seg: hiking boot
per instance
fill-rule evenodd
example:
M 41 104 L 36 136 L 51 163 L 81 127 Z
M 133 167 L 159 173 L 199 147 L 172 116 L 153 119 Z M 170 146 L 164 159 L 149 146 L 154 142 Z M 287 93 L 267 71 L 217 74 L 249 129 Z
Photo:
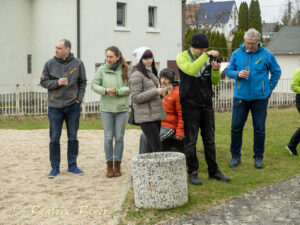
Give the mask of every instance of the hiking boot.
M 107 163 L 106 161 L 107 167 L 106 177 L 111 178 L 114 176 L 113 169 L 113 161 L 108 161 Z
M 69 168 L 68 171 L 69 172 L 73 173 L 80 176 L 81 175 L 83 175 L 83 171 L 81 170 L 76 166 Z
M 294 148 L 292 148 L 288 145 L 286 145 L 286 149 L 288 150 L 291 155 L 298 156 L 297 150 Z
M 239 158 L 232 158 L 229 165 L 230 168 L 237 167 L 240 165 L 241 161 L 241 159 Z
M 122 176 L 121 167 L 121 161 L 114 161 L 113 176 L 116 177 Z
M 212 179 L 221 180 L 219 181 L 229 182 L 230 180 L 231 179 L 225 176 L 219 171 L 218 171 L 213 174 L 209 174 L 209 178 Z
M 264 168 L 264 167 L 263 163 L 262 158 L 255 158 L 254 160 L 254 164 L 255 168 L 260 169 Z
M 189 182 L 194 185 L 201 185 L 202 183 L 198 176 L 198 172 L 196 171 L 195 171 L 190 174 L 189 175 Z
M 53 179 L 55 177 L 60 173 L 59 169 L 52 169 L 49 174 L 48 177 L 49 179 Z

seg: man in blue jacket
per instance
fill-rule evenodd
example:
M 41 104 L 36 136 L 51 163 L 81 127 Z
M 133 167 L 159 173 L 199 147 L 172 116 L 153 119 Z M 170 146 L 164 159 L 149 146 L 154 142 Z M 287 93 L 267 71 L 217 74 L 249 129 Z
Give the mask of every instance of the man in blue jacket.
M 233 106 L 232 114 L 231 135 L 231 144 L 230 149 L 232 157 L 229 167 L 237 167 L 241 162 L 241 150 L 243 129 L 248 116 L 249 111 L 251 111 L 254 130 L 254 144 L 253 148 L 254 154 L 254 167 L 260 169 L 264 167 L 263 162 L 265 135 L 265 124 L 267 113 L 268 100 L 272 92 L 276 86 L 281 75 L 281 70 L 273 54 L 260 44 L 261 35 L 258 31 L 251 27 L 244 35 L 244 41 L 236 51 L 234 51 L 230 60 L 230 64 L 225 71 L 228 77 L 235 79 Z M 269 79 L 269 71 L 271 75 Z

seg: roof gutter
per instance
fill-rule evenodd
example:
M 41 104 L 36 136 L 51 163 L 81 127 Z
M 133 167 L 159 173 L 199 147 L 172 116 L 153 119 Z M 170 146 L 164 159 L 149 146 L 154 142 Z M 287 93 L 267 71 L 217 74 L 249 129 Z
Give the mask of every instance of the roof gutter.
M 80 0 L 77 0 L 77 58 L 80 58 L 81 51 L 79 50 L 81 49 L 80 42 L 81 42 L 80 37 Z
M 275 55 L 300 55 L 300 52 L 271 52 Z

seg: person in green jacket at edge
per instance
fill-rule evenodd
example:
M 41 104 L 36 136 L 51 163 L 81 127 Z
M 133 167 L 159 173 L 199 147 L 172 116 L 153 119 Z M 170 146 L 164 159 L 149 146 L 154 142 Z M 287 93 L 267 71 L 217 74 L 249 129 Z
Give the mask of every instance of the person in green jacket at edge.
M 292 80 L 291 87 L 292 91 L 296 93 L 296 106 L 299 113 L 300 113 L 300 69 L 298 69 L 294 74 Z M 296 148 L 300 141 L 300 129 L 299 127 L 292 137 L 288 145 L 286 145 L 286 149 L 288 150 L 291 155 L 297 156 L 298 154 Z
M 219 52 L 215 50 L 208 51 L 209 43 L 207 36 L 201 33 L 192 35 L 191 48 L 177 55 L 176 62 L 179 69 L 180 79 L 180 87 L 179 89 L 180 101 L 182 108 L 182 115 L 184 123 L 185 143 L 185 147 L 184 148 L 187 162 L 189 178 L 190 183 L 196 185 L 201 185 L 202 183 L 199 178 L 198 175 L 199 164 L 196 153 L 196 146 L 199 130 L 200 127 L 204 149 L 205 157 L 208 167 L 209 178 L 228 182 L 231 180 L 222 174 L 216 162 L 215 137 L 215 123 L 213 105 L 212 99 L 213 95 L 212 85 L 217 85 L 221 78 L 220 67 L 220 63 L 215 60 L 219 56 Z
M 129 103 L 128 70 L 128 65 L 121 52 L 116 46 L 112 46 L 105 49 L 106 58 L 105 63 L 99 67 L 92 82 L 92 90 L 101 95 L 100 106 L 100 114 L 104 129 L 104 146 L 107 168 L 106 176 L 109 178 L 122 176 L 121 167 L 124 145 L 124 136 L 127 120 L 129 107 Z M 115 144 L 113 149 L 113 140 L 115 137 Z

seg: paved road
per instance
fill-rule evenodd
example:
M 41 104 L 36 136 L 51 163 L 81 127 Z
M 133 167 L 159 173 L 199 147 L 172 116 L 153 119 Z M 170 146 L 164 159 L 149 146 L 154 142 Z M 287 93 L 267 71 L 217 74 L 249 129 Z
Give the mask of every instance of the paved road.
M 300 174 L 279 183 L 263 188 L 251 193 L 244 194 L 234 199 L 230 202 L 205 212 L 196 213 L 195 215 L 185 217 L 172 224 L 181 225 L 204 225 L 208 224 L 213 225 L 213 224 L 220 225 L 239 225 L 243 224 L 247 225 L 251 224 L 260 225 L 300 225 Z

